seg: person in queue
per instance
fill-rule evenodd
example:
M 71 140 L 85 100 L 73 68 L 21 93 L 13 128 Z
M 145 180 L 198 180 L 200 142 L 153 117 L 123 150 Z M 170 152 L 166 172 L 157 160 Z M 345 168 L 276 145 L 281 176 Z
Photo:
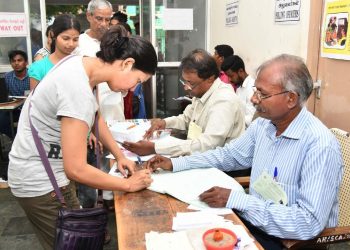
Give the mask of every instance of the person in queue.
M 254 83 L 255 79 L 250 75 L 246 71 L 244 62 L 240 56 L 236 55 L 232 55 L 225 58 L 221 66 L 221 68 L 225 73 L 228 77 L 230 82 L 235 86 L 236 93 L 241 100 L 244 105 L 245 123 L 246 127 L 248 127 L 252 121 L 256 110 L 255 109 L 254 105 L 251 101 L 251 97 L 253 96 L 254 90 L 253 92 Z
M 79 202 L 70 183 L 74 181 L 96 188 L 110 190 L 118 190 L 133 192 L 148 187 L 152 181 L 149 170 L 134 171 L 135 163 L 126 158 L 111 135 L 102 116 L 99 116 L 98 124 L 100 133 L 100 140 L 116 159 L 119 171 L 126 177 L 126 168 L 132 175 L 128 178 L 120 178 L 112 176 L 88 164 L 86 160 L 87 149 L 86 144 L 86 138 L 94 123 L 95 113 L 98 109 L 98 104 L 93 91 L 99 83 L 106 82 L 112 91 L 125 91 L 133 87 L 138 83 L 146 81 L 154 74 L 157 66 L 157 59 L 155 51 L 151 43 L 140 37 L 129 37 L 121 35 L 121 29 L 112 28 L 101 38 L 101 49 L 97 54 L 96 58 L 71 55 L 63 60 L 50 71 L 43 80 L 29 96 L 25 103 L 19 122 L 18 132 L 9 155 L 8 182 L 12 192 L 28 217 L 44 249 L 53 249 L 56 219 L 61 204 L 53 192 L 53 188 L 39 156 L 33 139 L 29 122 L 29 115 L 33 125 L 36 129 L 43 144 L 56 179 L 64 197 L 68 208 L 79 208 Z
M 33 61 L 37 61 L 42 59 L 45 57 L 50 55 L 51 53 L 52 35 L 52 25 L 49 25 L 46 30 L 45 34 L 47 41 L 46 39 L 46 44 L 40 49 L 39 49 L 33 57 Z
M 37 85 L 54 66 L 56 64 L 61 60 L 72 53 L 77 47 L 80 33 L 80 24 L 77 19 L 73 16 L 68 14 L 63 14 L 56 17 L 49 33 L 52 37 L 51 38 L 51 54 L 46 56 L 30 65 L 28 72 L 30 79 L 30 90 L 33 90 Z
M 181 61 L 180 68 L 183 80 L 180 80 L 186 92 L 193 96 L 191 104 L 187 106 L 182 114 L 162 119 L 152 119 L 150 128 L 145 135 L 146 139 L 152 136 L 154 132 L 168 128 L 173 128 L 187 131 L 187 140 L 176 139 L 170 143 L 166 140 L 158 140 L 153 142 L 148 140 L 142 140 L 136 143 L 128 142 L 124 142 L 123 146 L 127 149 L 139 155 L 146 155 L 154 153 L 171 155 L 172 156 L 187 155 L 196 152 L 201 152 L 221 146 L 242 134 L 245 130 L 243 108 L 238 96 L 234 92 L 232 87 L 222 82 L 219 78 L 219 71 L 214 59 L 206 50 L 196 49 L 191 52 Z
M 224 171 L 245 168 L 252 166 L 250 185 L 248 194 L 219 187 L 213 187 L 201 194 L 200 199 L 212 207 L 225 207 L 234 209 L 239 215 L 252 233 L 265 249 L 282 249 L 279 238 L 305 240 L 315 237 L 325 228 L 336 226 L 338 221 L 338 192 L 341 181 L 343 169 L 342 159 L 339 144 L 334 136 L 325 125 L 306 109 L 305 104 L 313 89 L 313 81 L 305 64 L 299 57 L 284 54 L 276 57 L 262 64 L 258 69 L 255 85 L 255 90 L 252 100 L 260 117 L 253 122 L 242 136 L 220 148 L 202 153 L 189 156 L 171 159 L 160 156 L 156 156 L 147 162 L 147 167 L 151 169 L 163 168 L 175 172 L 195 168 L 216 167 Z M 280 195 L 266 194 L 266 190 L 278 191 Z
M 96 57 L 96 53 L 100 50 L 101 39 L 110 27 L 110 23 L 113 12 L 112 4 L 106 0 L 93 0 L 89 1 L 86 13 L 86 18 L 89 24 L 89 28 L 79 36 L 79 45 L 75 53 L 82 56 Z M 106 82 L 105 82 L 98 85 L 99 110 L 106 121 L 124 121 L 125 119 L 124 113 L 123 96 L 122 92 L 115 92 L 111 90 Z M 78 183 L 77 187 L 79 200 L 84 208 L 93 207 L 97 200 L 97 194 L 96 190 Z M 108 190 L 103 190 L 103 198 L 105 206 L 109 211 L 114 211 L 113 193 Z M 93 164 L 95 163 L 91 161 L 95 156 L 91 152 L 97 143 L 94 133 L 90 132 L 88 139 L 88 144 L 90 148 L 88 152 L 89 162 Z M 108 173 L 114 161 L 106 158 L 108 154 L 108 150 L 103 150 L 101 169 L 107 173 Z
M 216 46 L 215 45 L 213 57 L 217 64 L 217 66 L 220 72 L 219 75 L 219 77 L 223 82 L 228 83 L 230 84 L 230 80 L 229 78 L 221 68 L 221 66 L 224 60 L 228 57 L 234 55 L 234 51 L 232 47 L 229 45 L 223 44 L 221 44 Z M 232 85 L 234 88 L 236 90 L 235 86 L 233 85 Z

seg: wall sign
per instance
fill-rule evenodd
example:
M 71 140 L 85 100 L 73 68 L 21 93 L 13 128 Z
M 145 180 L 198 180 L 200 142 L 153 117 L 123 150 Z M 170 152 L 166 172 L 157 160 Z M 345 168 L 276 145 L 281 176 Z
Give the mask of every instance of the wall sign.
M 341 1 L 331 2 L 327 2 L 325 8 L 324 19 L 322 28 L 321 45 L 321 56 L 324 57 L 339 59 L 350 60 L 349 35 L 349 24 L 350 4 L 350 0 L 343 0 Z
M 238 0 L 235 0 L 227 2 L 226 7 L 226 21 L 225 19 L 226 26 L 230 26 L 234 24 L 238 24 L 238 16 L 239 2 Z
M 295 23 L 299 21 L 300 21 L 300 14 L 301 0 L 276 0 L 275 9 L 275 22 L 278 23 L 288 24 Z
M 27 36 L 28 32 L 28 27 L 24 13 L 23 13 L 22 13 L 0 12 L 0 37 L 22 37 Z

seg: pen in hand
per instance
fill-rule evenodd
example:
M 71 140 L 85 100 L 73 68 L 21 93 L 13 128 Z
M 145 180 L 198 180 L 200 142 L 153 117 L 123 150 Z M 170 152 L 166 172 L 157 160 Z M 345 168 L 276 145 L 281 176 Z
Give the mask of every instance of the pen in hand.
M 137 162 L 140 167 L 143 168 L 142 163 L 141 157 L 137 155 Z
M 117 140 L 115 141 L 121 145 L 121 146 L 125 147 L 125 144 L 122 142 Z

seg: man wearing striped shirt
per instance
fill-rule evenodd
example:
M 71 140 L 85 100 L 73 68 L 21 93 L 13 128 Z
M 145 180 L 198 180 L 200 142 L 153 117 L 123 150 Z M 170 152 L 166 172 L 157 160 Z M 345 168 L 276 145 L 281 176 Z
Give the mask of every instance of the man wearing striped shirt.
M 254 104 L 260 117 L 256 119 L 242 136 L 220 148 L 202 153 L 170 160 L 160 156 L 156 156 L 148 162 L 148 167 L 154 169 L 159 167 L 175 171 L 195 168 L 216 167 L 224 171 L 243 169 L 252 166 L 251 183 L 248 194 L 219 187 L 213 187 L 200 195 L 200 199 L 213 207 L 226 207 L 234 209 L 246 224 L 252 233 L 265 249 L 281 249 L 282 247 L 278 238 L 297 239 L 303 240 L 313 238 L 325 228 L 336 226 L 338 219 L 338 200 L 337 196 L 342 176 L 343 166 L 340 148 L 336 139 L 324 125 L 306 109 L 304 105 L 313 90 L 313 81 L 306 66 L 300 58 L 289 55 L 280 55 L 266 62 L 259 67 L 256 81 L 254 94 L 251 100 Z M 252 187 L 256 181 L 264 172 L 275 178 L 287 195 L 287 204 L 274 203 L 271 199 L 264 199 L 260 193 Z

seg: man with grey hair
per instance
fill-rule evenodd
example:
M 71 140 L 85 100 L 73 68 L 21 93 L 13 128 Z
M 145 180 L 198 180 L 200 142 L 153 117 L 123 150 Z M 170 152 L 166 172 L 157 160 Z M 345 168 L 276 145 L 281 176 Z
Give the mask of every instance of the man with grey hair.
M 224 171 L 229 171 L 248 168 L 252 165 L 251 180 L 248 194 L 241 192 L 219 187 L 213 187 L 201 194 L 200 199 L 212 207 L 225 207 L 235 209 L 248 228 L 265 249 L 282 249 L 279 238 L 306 240 L 315 237 L 325 228 L 337 226 L 338 217 L 338 192 L 341 181 L 343 169 L 341 153 L 337 140 L 325 125 L 306 109 L 305 104 L 313 89 L 312 79 L 306 66 L 299 57 L 288 55 L 280 55 L 266 62 L 259 67 L 252 100 L 260 117 L 253 122 L 242 136 L 221 148 L 190 156 L 172 159 L 156 156 L 147 163 L 148 167 L 154 169 L 160 167 L 174 172 L 194 168 L 216 167 Z
M 79 36 L 79 46 L 77 50 L 77 54 L 85 56 L 96 57 L 96 53 L 100 50 L 100 41 L 102 37 L 108 29 L 111 18 L 113 12 L 111 2 L 104 0 L 91 0 L 88 5 L 86 16 L 91 28 L 87 30 Z M 124 113 L 123 98 L 121 93 L 111 91 L 106 82 L 98 85 L 98 91 L 100 110 L 105 120 L 116 120 L 123 121 L 125 120 Z M 96 201 L 96 190 L 85 186 L 78 186 L 78 196 L 82 206 L 85 207 L 92 207 Z M 113 199 L 113 193 L 110 191 L 103 191 L 103 197 L 107 206 L 113 210 Z M 109 160 L 105 158 L 101 167 L 102 167 L 105 172 L 109 172 Z M 88 144 L 92 144 L 91 139 Z
M 86 30 L 79 38 L 79 46 L 77 50 L 77 54 L 85 56 L 95 57 L 97 52 L 100 50 L 100 41 L 105 32 L 108 30 L 111 17 L 113 12 L 111 3 L 105 0 L 93 0 L 89 2 L 86 15 L 88 21 L 90 25 L 90 29 Z M 125 120 L 124 113 L 123 99 L 121 93 L 112 92 L 109 88 L 105 82 L 104 84 L 100 84 L 98 89 L 99 93 L 99 102 L 101 108 L 101 112 L 105 120 L 116 120 L 123 121 Z

